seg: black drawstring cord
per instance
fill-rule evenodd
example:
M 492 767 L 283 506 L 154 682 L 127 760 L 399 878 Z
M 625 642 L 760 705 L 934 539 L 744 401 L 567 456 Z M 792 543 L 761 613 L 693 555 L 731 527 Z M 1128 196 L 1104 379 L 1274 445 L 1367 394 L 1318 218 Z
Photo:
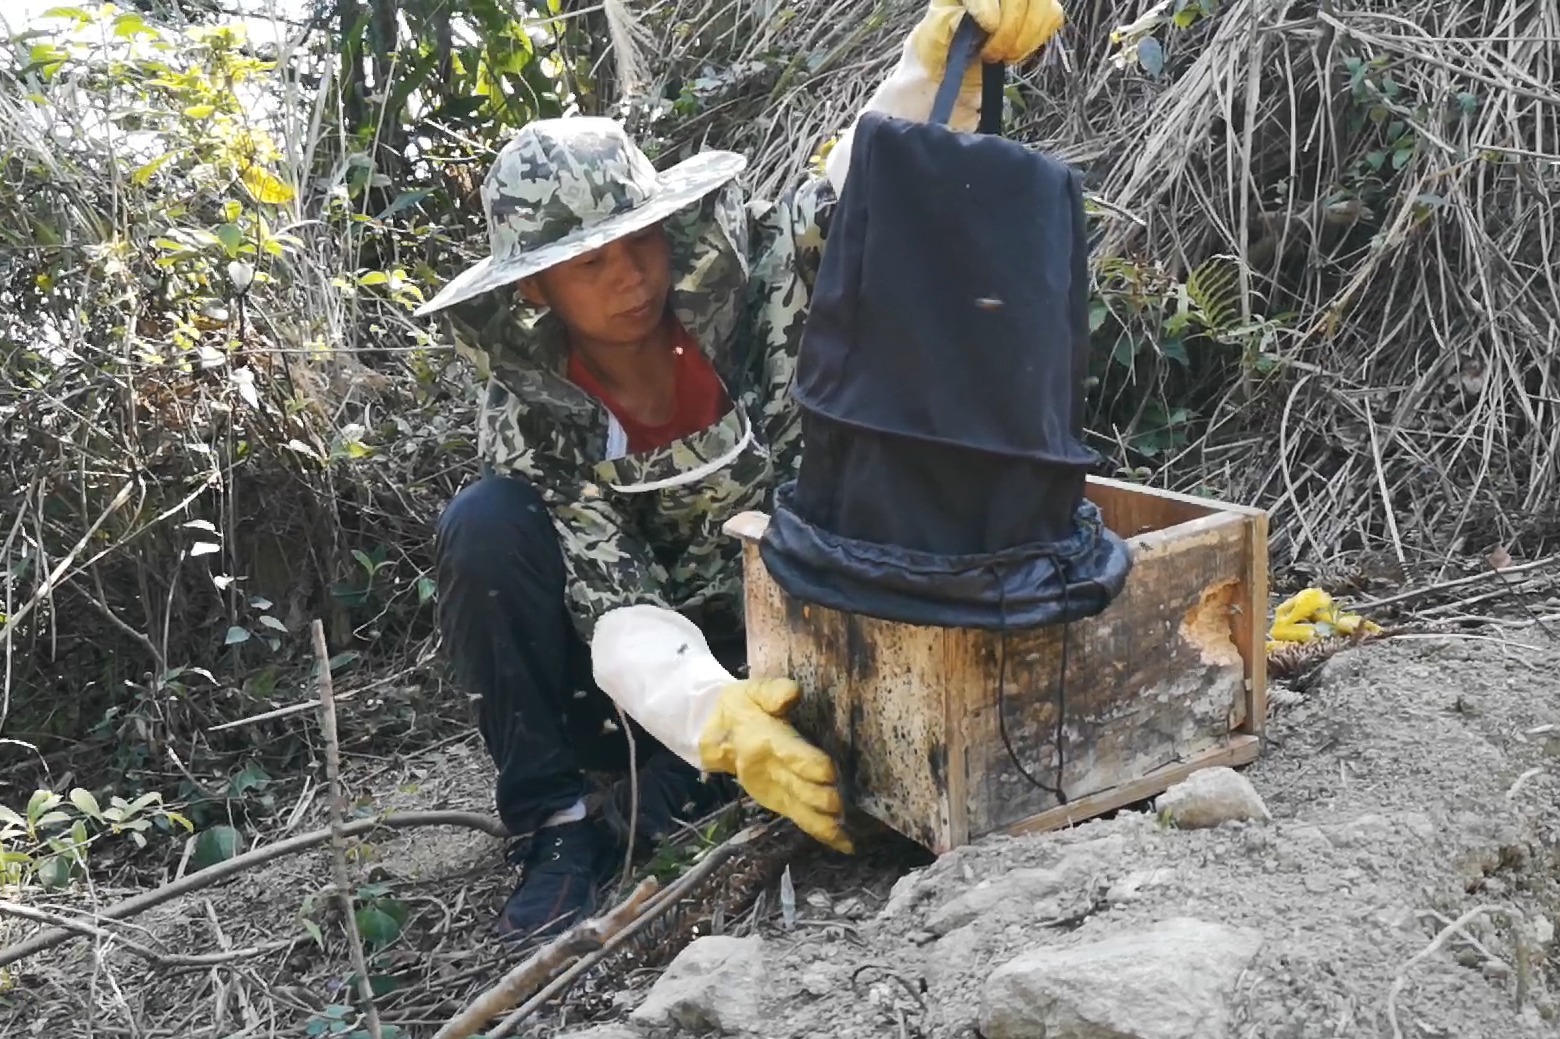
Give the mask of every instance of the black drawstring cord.
M 1069 585 L 1064 565 L 1053 554 L 1051 561 L 1062 578 L 1062 611 L 1063 615 L 1059 673 L 1055 700 L 1056 714 L 1054 741 L 1056 760 L 1056 785 L 1050 787 L 1029 772 L 1017 754 L 1007 731 L 1005 701 L 1005 680 L 1008 630 L 1005 608 L 1005 586 L 994 568 L 990 571 L 997 582 L 999 611 L 1001 622 L 999 638 L 999 667 L 997 691 L 997 704 L 1000 735 L 1011 760 L 1020 773 L 1031 785 L 1054 796 L 1061 805 L 1069 802 L 1063 787 L 1063 777 L 1065 762 L 1063 731 L 1066 710 L 1065 683 L 1068 660 L 1070 625 L 1066 618 L 1069 608 Z

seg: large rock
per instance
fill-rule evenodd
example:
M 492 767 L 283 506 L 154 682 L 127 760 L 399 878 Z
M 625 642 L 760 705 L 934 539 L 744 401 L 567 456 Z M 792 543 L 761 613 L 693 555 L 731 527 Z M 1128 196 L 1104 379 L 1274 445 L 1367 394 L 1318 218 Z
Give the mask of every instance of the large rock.
M 732 1035 L 756 1032 L 762 1029 L 761 999 L 766 980 L 763 940 L 759 937 L 705 936 L 690 943 L 673 961 L 629 1019 L 636 1024 L 651 1026 L 675 1025 L 690 1032 Z
M 1231 1034 L 1229 999 L 1239 977 L 1257 953 L 1263 941 L 1259 932 L 1186 918 L 1172 918 L 1141 931 L 1070 947 L 1038 949 L 1018 956 L 991 973 L 983 989 L 980 1017 L 980 1032 L 987 1039 L 1221 1039 Z
M 1155 804 L 1156 810 L 1181 830 L 1215 827 L 1227 822 L 1269 820 L 1271 814 L 1249 780 L 1229 767 L 1219 766 L 1199 770 L 1183 781 L 1172 786 L 1159 796 Z

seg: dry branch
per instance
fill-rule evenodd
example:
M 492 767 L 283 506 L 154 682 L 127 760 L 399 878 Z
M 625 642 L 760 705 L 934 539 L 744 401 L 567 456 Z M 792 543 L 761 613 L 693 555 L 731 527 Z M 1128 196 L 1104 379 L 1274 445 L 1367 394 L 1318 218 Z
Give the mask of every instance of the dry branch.
M 346 839 L 342 831 L 348 813 L 346 800 L 340 781 L 340 756 L 329 654 L 322 621 L 315 619 L 312 624 L 312 639 L 319 673 L 320 715 L 330 802 L 330 835 L 331 857 L 338 901 L 341 907 L 366 1025 L 371 1039 L 382 1039 L 382 1032 L 369 976 L 363 941 L 357 925 L 353 894 L 346 859 Z
M 331 839 L 332 829 L 324 828 L 254 849 L 113 905 L 96 913 L 97 919 L 114 920 L 127 918 L 170 900 L 230 878 L 271 860 L 308 850 Z M 339 828 L 341 837 L 351 837 L 372 832 L 378 828 L 401 829 L 438 825 L 461 826 L 477 830 L 499 839 L 511 836 L 497 819 L 473 813 L 454 811 L 398 812 L 354 821 Z M 0 950 L 0 967 L 57 946 L 81 935 L 68 930 L 53 929 Z
M 208 954 L 179 954 L 163 953 L 127 938 L 107 931 L 88 922 L 7 901 L 0 901 L 0 914 L 46 924 L 98 940 L 106 947 L 118 945 L 155 966 L 166 969 L 183 968 L 207 968 L 267 954 L 287 947 L 293 943 L 288 939 L 257 946 Z
M 1391 605 L 1395 606 L 1436 596 L 1472 585 L 1496 579 L 1543 569 L 1560 563 L 1560 556 L 1552 555 L 1539 559 L 1498 569 L 1492 568 L 1462 577 L 1407 590 L 1391 595 L 1361 603 L 1358 608 L 1362 611 L 1368 611 Z
M 769 831 L 771 823 L 760 823 L 744 829 L 708 852 L 686 872 L 659 894 L 640 915 L 602 945 L 600 949 L 583 957 L 515 1010 L 488 1034 L 489 1039 L 500 1039 L 513 1034 L 515 1029 L 549 1002 L 563 994 L 588 971 L 632 941 L 660 917 L 707 881 L 717 869 Z
M 552 977 L 566 963 L 582 955 L 602 949 L 606 942 L 621 932 L 643 912 L 660 885 L 653 877 L 646 877 L 631 893 L 628 898 L 605 914 L 577 925 L 545 945 L 510 971 L 492 988 L 483 993 L 435 1034 L 434 1039 L 467 1039 L 483 1027 L 487 1021 L 511 1008 L 516 1002 L 528 996 Z

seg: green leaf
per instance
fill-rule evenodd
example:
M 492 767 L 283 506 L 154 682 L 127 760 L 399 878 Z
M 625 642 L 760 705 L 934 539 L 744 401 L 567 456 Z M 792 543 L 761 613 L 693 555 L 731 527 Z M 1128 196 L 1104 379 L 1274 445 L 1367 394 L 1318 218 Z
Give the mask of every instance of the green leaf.
M 120 14 L 114 19 L 113 28 L 115 35 L 124 38 L 129 38 L 141 33 L 157 35 L 156 31 L 147 25 L 141 15 L 132 12 Z
M 1240 297 L 1239 269 L 1235 263 L 1222 257 L 1214 257 L 1201 264 L 1188 275 L 1185 286 L 1188 299 L 1196 308 L 1205 324 L 1213 331 L 1218 332 L 1230 326 L 1239 317 Z
M 401 923 L 377 904 L 358 908 L 354 917 L 358 930 L 366 945 L 377 950 L 382 948 L 395 940 L 401 932 Z
M 1109 307 L 1102 302 L 1096 301 L 1091 304 L 1089 316 L 1089 329 L 1091 333 L 1097 332 L 1104 323 L 1110 313 Z
M 323 949 L 325 945 L 323 934 L 319 926 L 315 921 L 306 918 L 301 921 L 302 926 L 314 941 L 319 948 Z
M 229 859 L 240 853 L 243 847 L 243 837 L 233 826 L 222 824 L 200 832 L 195 839 L 195 846 L 191 861 L 197 870 L 206 868 Z
M 263 787 L 272 782 L 272 776 L 257 762 L 251 761 L 230 779 L 227 796 L 234 800 L 241 799 L 247 791 Z
M 268 613 L 260 617 L 259 622 L 262 626 L 285 634 L 289 633 L 289 630 L 284 622 Z
M 102 820 L 102 812 L 95 796 L 88 790 L 79 787 L 70 791 L 70 802 L 85 815 L 95 820 Z
M 229 258 L 237 256 L 240 248 L 244 242 L 243 230 L 234 223 L 230 222 L 219 226 L 216 232 L 216 236 L 223 246 Z
M 1117 364 L 1126 368 L 1131 368 L 1135 360 L 1136 352 L 1136 343 L 1132 338 L 1126 335 L 1122 335 L 1118 339 L 1112 352 L 1112 360 Z
M 203 103 L 189 106 L 183 109 L 182 114 L 190 119 L 199 120 L 203 120 L 208 118 L 215 113 L 216 110 L 214 105 L 207 103 Z
M 146 186 L 159 169 L 178 153 L 171 150 L 161 154 L 134 170 L 131 176 L 132 183 L 138 186 Z
M 370 975 L 368 980 L 372 994 L 377 998 L 385 996 L 399 989 L 399 981 L 394 975 Z M 382 1039 L 392 1039 L 392 1032 L 382 1030 Z
M 25 830 L 27 826 L 26 820 L 19 814 L 10 808 L 0 805 L 0 824 L 14 825 Z
M 51 891 L 65 888 L 69 885 L 71 876 L 71 864 L 67 856 L 56 854 L 44 858 L 38 867 L 38 878 L 44 888 Z
M 1166 338 L 1160 345 L 1160 353 L 1167 358 L 1184 366 L 1189 366 L 1190 359 L 1183 341 L 1178 338 Z
M 52 44 L 38 44 L 29 49 L 29 65 L 37 67 L 47 77 L 51 76 L 69 59 L 69 52 Z
M 378 270 L 367 272 L 358 278 L 359 285 L 367 287 L 376 285 L 385 284 L 390 279 L 386 271 Z
M 1410 147 L 1394 151 L 1392 158 L 1392 165 L 1395 170 L 1401 170 L 1411 160 L 1414 150 Z
M 436 591 L 436 583 L 433 578 L 423 575 L 416 580 L 416 587 L 419 605 L 424 605 L 434 598 Z
M 1147 37 L 1139 41 L 1137 52 L 1138 61 L 1151 76 L 1157 78 L 1163 73 L 1165 62 L 1163 47 L 1158 40 L 1152 37 Z
M 276 205 L 284 204 L 292 200 L 295 196 L 293 189 L 271 172 L 261 167 L 252 165 L 243 170 L 239 179 L 249 193 L 258 203 Z
M 62 802 L 61 796 L 45 789 L 37 789 L 29 800 L 26 811 L 29 823 L 36 825 L 42 816 Z

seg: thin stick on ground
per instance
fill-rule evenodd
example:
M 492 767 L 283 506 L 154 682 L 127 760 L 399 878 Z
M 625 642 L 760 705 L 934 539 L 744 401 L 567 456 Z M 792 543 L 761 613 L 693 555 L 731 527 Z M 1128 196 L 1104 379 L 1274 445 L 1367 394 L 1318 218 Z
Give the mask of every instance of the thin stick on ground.
M 320 714 L 325 751 L 326 772 L 331 804 L 331 839 L 332 862 L 338 899 L 342 908 L 359 995 L 362 1001 L 366 1027 L 372 1039 L 383 1039 L 369 976 L 363 942 L 357 926 L 354 902 L 346 859 L 346 838 L 341 831 L 348 812 L 340 780 L 339 748 L 329 658 L 322 620 L 315 619 L 312 626 L 313 642 L 319 670 Z
M 1392 595 L 1358 603 L 1358 610 L 1367 611 L 1391 605 L 1397 605 L 1428 597 L 1435 596 L 1460 588 L 1490 580 L 1542 569 L 1560 564 L 1560 556 L 1550 555 L 1535 560 L 1498 569 L 1492 568 L 1461 577 L 1399 592 Z
M 106 947 L 116 945 L 160 968 L 207 968 L 267 954 L 292 945 L 290 940 L 275 941 L 264 945 L 207 954 L 178 954 L 162 953 L 125 937 L 110 932 L 88 922 L 7 901 L 0 901 L 0 914 L 47 924 L 96 939 Z
M 1389 990 L 1386 1002 L 1386 1014 L 1394 1039 L 1403 1039 L 1397 1016 L 1396 1001 L 1407 982 L 1408 972 L 1419 962 L 1441 949 L 1452 936 L 1461 933 L 1465 927 L 1475 919 L 1487 913 L 1506 911 L 1500 907 L 1489 905 L 1481 905 L 1470 910 L 1442 928 L 1427 946 L 1404 963 L 1397 973 Z
M 582 955 L 602 949 L 605 943 L 639 917 L 660 886 L 654 877 L 646 877 L 633 891 L 628 898 L 605 914 L 577 925 L 545 945 L 507 973 L 497 984 L 483 993 L 435 1034 L 434 1039 L 467 1039 L 478 1032 L 486 1022 L 513 1006 L 515 1002 L 528 996 L 549 979 L 566 963 Z
M 647 927 L 709 878 L 711 874 L 738 852 L 764 834 L 769 829 L 770 823 L 761 823 L 745 828 L 711 850 L 686 872 L 654 898 L 635 919 L 604 943 L 599 949 L 584 956 L 515 1010 L 495 1028 L 486 1033 L 489 1039 L 502 1039 L 513 1034 L 522 1023 L 550 1002 L 564 994 L 588 971 L 631 941 Z
M 163 903 L 209 886 L 275 859 L 308 850 L 331 839 L 332 828 L 323 828 L 249 851 L 113 905 L 96 913 L 97 919 L 116 920 L 133 916 Z M 427 826 L 459 826 L 477 830 L 499 839 L 511 836 L 498 819 L 476 813 L 457 811 L 397 812 L 353 821 L 340 827 L 341 837 L 359 836 L 380 828 L 405 829 Z M 79 932 L 56 927 L 0 951 L 0 967 L 82 936 Z

